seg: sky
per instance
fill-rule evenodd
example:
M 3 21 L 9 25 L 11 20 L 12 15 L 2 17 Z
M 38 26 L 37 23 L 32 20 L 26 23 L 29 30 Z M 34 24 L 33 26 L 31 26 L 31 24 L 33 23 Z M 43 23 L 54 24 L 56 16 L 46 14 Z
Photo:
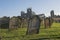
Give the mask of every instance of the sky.
M 45 14 L 45 16 L 50 16 L 50 11 L 53 10 L 54 10 L 55 15 L 60 15 L 60 0 L 0 0 L 0 17 L 7 16 L 11 16 L 9 17 L 16 16 L 20 16 L 22 14 L 19 12 L 24 11 L 26 12 L 27 8 L 32 8 L 32 12 L 33 11 L 37 14 Z

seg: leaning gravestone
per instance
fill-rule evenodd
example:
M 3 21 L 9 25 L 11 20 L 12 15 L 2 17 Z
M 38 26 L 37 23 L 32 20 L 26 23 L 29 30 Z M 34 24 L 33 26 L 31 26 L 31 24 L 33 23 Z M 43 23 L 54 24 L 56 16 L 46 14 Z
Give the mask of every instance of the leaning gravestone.
M 40 25 L 40 20 L 39 16 L 36 15 L 34 16 L 28 20 L 28 24 L 27 33 L 25 34 L 38 34 L 39 33 Z

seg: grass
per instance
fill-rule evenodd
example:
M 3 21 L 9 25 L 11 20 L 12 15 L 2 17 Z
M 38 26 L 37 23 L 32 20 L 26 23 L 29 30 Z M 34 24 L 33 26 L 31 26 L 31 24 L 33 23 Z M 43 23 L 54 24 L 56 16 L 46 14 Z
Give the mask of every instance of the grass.
M 26 35 L 26 32 L 27 28 L 19 28 L 15 30 L 10 31 L 7 29 L 0 29 L 0 36 L 4 37 L 1 39 L 4 40 L 31 40 L 29 39 L 34 40 L 45 40 L 47 37 L 47 40 L 49 39 L 50 40 L 55 40 L 53 39 L 58 40 L 59 40 L 60 34 L 60 23 L 53 23 L 51 27 L 52 28 L 49 28 L 45 29 L 44 26 L 41 26 L 40 29 L 39 34 L 30 35 Z

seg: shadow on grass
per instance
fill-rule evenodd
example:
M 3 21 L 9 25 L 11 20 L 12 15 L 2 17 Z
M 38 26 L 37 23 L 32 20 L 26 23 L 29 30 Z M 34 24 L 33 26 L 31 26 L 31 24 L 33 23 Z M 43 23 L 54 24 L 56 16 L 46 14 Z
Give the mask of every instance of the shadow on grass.
M 55 37 L 53 38 L 44 38 L 32 39 L 29 40 L 33 40 L 53 40 L 51 39 L 55 40 L 59 39 L 60 40 L 60 37 Z

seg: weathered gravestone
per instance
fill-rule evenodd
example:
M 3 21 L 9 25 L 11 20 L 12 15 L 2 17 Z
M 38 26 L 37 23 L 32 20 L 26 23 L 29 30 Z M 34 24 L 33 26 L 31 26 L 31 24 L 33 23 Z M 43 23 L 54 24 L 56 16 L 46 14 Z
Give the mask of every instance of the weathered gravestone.
M 50 28 L 53 22 L 52 23 L 52 18 L 48 17 L 50 18 L 45 18 L 44 22 L 45 28 Z
M 34 16 L 28 20 L 28 26 L 26 34 L 38 34 L 39 33 L 40 25 L 40 21 L 41 23 L 39 16 L 36 15 Z
M 50 23 L 49 27 L 50 29 L 53 22 L 53 20 L 50 16 L 49 19 L 49 25 Z
M 13 16 L 10 20 L 9 27 L 11 29 L 17 29 L 18 27 L 18 18 L 14 16 L 14 18 Z

